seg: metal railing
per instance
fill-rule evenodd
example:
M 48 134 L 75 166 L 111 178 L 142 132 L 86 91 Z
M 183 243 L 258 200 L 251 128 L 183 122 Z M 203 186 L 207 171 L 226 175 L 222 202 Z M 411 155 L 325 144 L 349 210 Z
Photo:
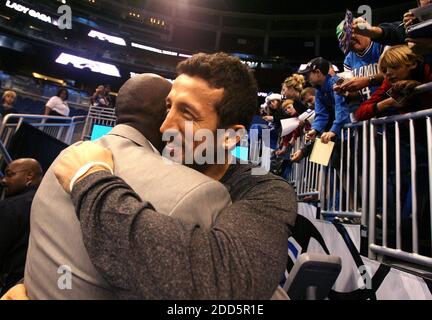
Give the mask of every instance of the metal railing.
M 361 122 L 347 125 L 341 130 L 340 141 L 336 146 L 339 158 L 338 164 L 333 161 L 331 161 L 328 167 L 322 167 L 322 183 L 320 190 L 320 202 L 321 214 L 325 216 L 339 216 L 360 218 L 366 216 L 367 205 L 366 200 L 367 191 L 368 143 L 367 135 L 368 129 L 368 122 Z M 361 144 L 361 153 L 359 150 Z M 363 219 L 364 224 L 367 222 Z
M 95 125 L 99 125 L 103 126 L 114 127 L 117 122 L 117 118 L 115 113 L 115 109 L 95 106 L 91 106 L 85 123 L 84 129 L 82 133 L 81 140 L 90 140 L 94 124 Z
M 12 163 L 12 159 L 6 147 L 0 139 L 0 165 L 4 160 L 8 165 L 11 161 Z M 1 171 L 0 172 L 0 178 L 4 176 L 3 175 Z
M 67 144 L 70 144 L 74 142 L 74 135 L 76 132 L 78 127 L 84 124 L 86 116 L 82 116 L 69 118 L 70 117 L 59 117 L 39 115 L 15 114 L 9 114 L 3 118 L 0 128 L 0 139 L 6 148 L 7 148 L 13 136 L 18 130 L 23 122 L 25 122 L 33 126 L 55 138 Z
M 390 257 L 428 267 L 432 267 L 432 135 L 432 109 L 345 125 L 341 132 L 340 141 L 336 144 L 334 152 L 339 151 L 336 157 L 338 161 L 331 161 L 328 167 L 311 164 L 307 157 L 293 166 L 288 181 L 293 184 L 300 199 L 305 196 L 319 194 L 318 200 L 321 214 L 324 218 L 337 216 L 356 218 L 361 218 L 361 224 L 368 232 L 369 258 L 376 259 Z M 304 145 L 302 137 L 297 140 L 294 150 L 300 150 Z
M 432 109 L 413 113 L 371 120 L 370 125 L 370 158 L 369 213 L 368 229 L 369 245 L 369 257 L 376 258 L 387 256 L 426 266 L 432 268 L 432 252 L 421 252 L 419 241 L 422 232 L 419 228 L 419 221 L 429 222 L 429 227 L 422 226 L 424 231 L 432 233 L 432 206 L 431 202 L 432 194 Z M 377 232 L 380 227 L 377 222 L 378 214 L 381 210 L 382 217 L 381 227 L 382 233 L 381 241 L 378 241 Z M 429 203 L 428 218 L 425 210 L 420 213 L 419 202 Z M 391 170 L 392 164 L 388 154 L 394 145 L 395 166 Z M 382 165 L 377 167 L 377 156 L 381 154 L 382 158 Z M 395 202 L 394 211 L 388 207 L 393 204 L 388 200 L 394 198 Z M 428 193 L 418 192 L 418 187 L 429 189 Z M 389 180 L 395 180 L 395 193 L 388 189 L 394 186 Z M 382 184 L 379 189 L 377 178 L 382 174 Z M 422 140 L 422 128 L 426 131 L 426 141 Z M 381 209 L 378 208 L 379 202 L 378 195 L 381 195 Z M 394 229 L 389 227 L 395 223 Z M 382 151 L 378 147 L 381 143 Z M 405 210 L 405 219 L 402 215 Z M 393 230 L 395 234 L 390 234 Z

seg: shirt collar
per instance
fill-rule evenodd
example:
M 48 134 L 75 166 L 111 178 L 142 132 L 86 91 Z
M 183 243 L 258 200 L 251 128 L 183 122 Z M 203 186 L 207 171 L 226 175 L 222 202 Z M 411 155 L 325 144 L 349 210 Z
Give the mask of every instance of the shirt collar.
M 114 135 L 123 137 L 130 140 L 139 145 L 144 147 L 149 148 L 155 153 L 159 155 L 160 155 L 159 151 L 155 148 L 151 142 L 141 133 L 136 129 L 128 125 L 122 124 L 115 126 L 114 129 L 107 135 Z

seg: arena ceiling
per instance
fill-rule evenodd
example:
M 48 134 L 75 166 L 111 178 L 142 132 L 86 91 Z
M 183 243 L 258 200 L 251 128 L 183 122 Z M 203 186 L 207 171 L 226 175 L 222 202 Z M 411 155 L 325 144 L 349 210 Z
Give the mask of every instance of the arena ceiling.
M 149 5 L 153 6 L 157 2 L 172 1 L 181 2 L 187 5 L 191 5 L 201 7 L 233 12 L 280 15 L 283 14 L 308 14 L 331 13 L 340 12 L 346 9 L 356 10 L 361 5 L 369 5 L 373 8 L 381 8 L 399 4 L 412 3 L 415 7 L 415 1 L 391 0 L 320 0 L 256 0 L 125 0 L 126 3 L 139 8 L 144 8 Z

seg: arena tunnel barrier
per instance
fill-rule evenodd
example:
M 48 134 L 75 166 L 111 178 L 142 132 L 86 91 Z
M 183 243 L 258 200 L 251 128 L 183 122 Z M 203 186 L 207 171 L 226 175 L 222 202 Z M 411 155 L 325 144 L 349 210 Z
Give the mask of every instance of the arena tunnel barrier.
M 83 131 L 81 136 L 81 140 L 85 141 L 86 140 L 90 140 L 91 138 L 94 125 L 98 125 L 108 127 L 114 127 L 117 123 L 117 119 L 114 108 L 110 108 L 94 106 L 91 106 L 87 115 Z
M 65 143 L 70 145 L 73 141 L 74 134 L 80 125 L 84 124 L 86 118 L 85 116 L 69 117 L 47 116 L 41 115 L 19 114 L 10 114 L 5 116 L 0 127 L 0 139 L 6 148 L 7 148 L 13 136 L 18 130 L 22 123 L 26 122 L 53 137 Z
M 432 131 L 432 109 L 350 124 L 342 129 L 340 139 L 336 144 L 333 157 L 328 167 L 312 164 L 308 157 L 293 165 L 288 180 L 294 187 L 300 201 L 306 196 L 320 194 L 317 198 L 321 216 L 326 219 L 336 217 L 351 218 L 351 223 L 360 224 L 367 233 L 368 253 L 369 258 L 376 260 L 396 259 L 428 268 L 432 266 Z M 300 137 L 296 142 L 294 151 L 301 149 L 304 145 L 304 137 Z M 422 91 L 432 89 L 430 83 L 420 87 Z

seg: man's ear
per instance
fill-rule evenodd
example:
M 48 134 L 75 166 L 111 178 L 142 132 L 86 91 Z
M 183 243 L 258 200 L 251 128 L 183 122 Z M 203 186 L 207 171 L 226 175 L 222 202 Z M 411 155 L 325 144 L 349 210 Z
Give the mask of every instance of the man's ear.
M 419 63 L 415 62 L 408 68 L 411 70 L 413 70 L 417 68 L 418 64 Z
M 236 146 L 241 140 L 246 133 L 246 128 L 242 125 L 234 125 L 226 129 L 223 139 L 224 139 L 223 144 L 224 149 L 227 150 L 231 150 L 235 148 Z
M 26 175 L 26 185 L 30 185 L 34 180 L 35 178 L 35 176 L 34 172 L 30 171 L 28 171 Z

